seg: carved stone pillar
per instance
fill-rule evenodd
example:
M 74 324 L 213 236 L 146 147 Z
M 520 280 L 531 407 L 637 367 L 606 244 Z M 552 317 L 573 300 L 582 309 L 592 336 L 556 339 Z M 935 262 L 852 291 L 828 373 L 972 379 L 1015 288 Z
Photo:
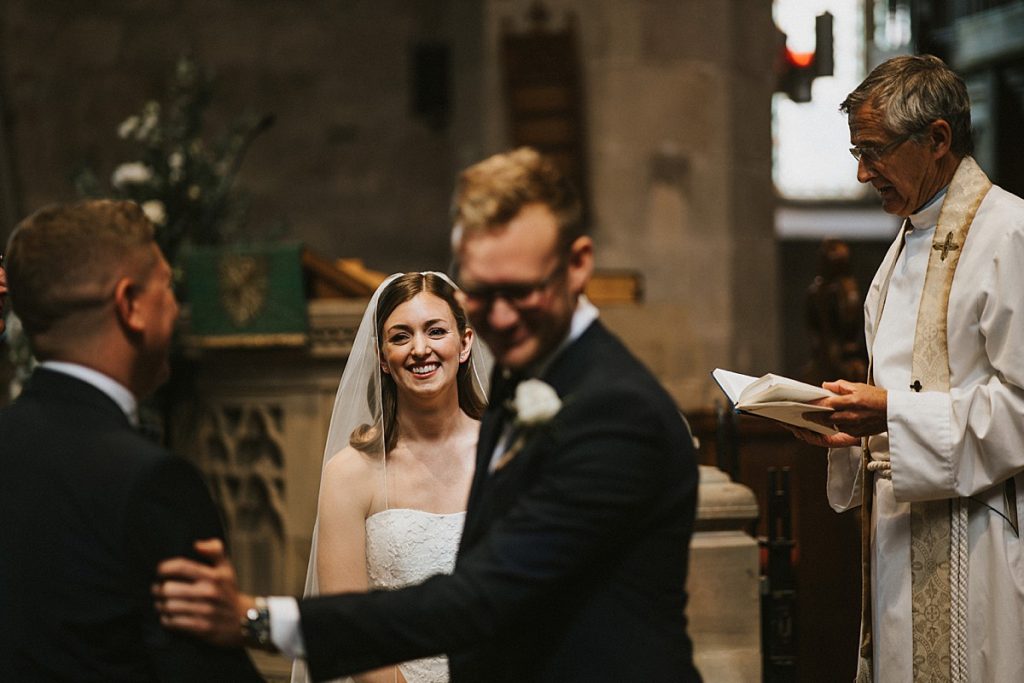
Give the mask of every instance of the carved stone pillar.
M 186 390 L 177 392 L 170 428 L 173 450 L 191 459 L 202 471 L 220 508 L 242 588 L 260 594 L 302 595 L 315 516 L 324 445 L 340 377 L 366 303 L 361 300 L 324 299 L 309 303 L 309 342 L 300 347 L 203 348 L 200 340 L 185 336 L 189 370 Z
M 728 475 L 716 468 L 701 465 L 696 529 L 691 545 L 688 591 L 691 599 L 687 609 L 690 634 L 694 642 L 695 662 L 705 680 L 720 683 L 752 683 L 761 681 L 760 615 L 758 543 L 745 530 L 758 515 L 756 498 L 750 489 L 729 479 Z

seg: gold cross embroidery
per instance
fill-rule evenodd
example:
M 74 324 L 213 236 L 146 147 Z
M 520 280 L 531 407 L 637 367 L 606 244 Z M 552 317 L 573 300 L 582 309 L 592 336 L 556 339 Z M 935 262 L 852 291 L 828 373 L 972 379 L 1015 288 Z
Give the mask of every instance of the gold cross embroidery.
M 944 261 L 950 250 L 958 250 L 960 246 L 953 242 L 953 233 L 951 230 L 947 235 L 943 244 L 941 245 L 933 245 L 933 250 L 941 251 L 940 260 Z

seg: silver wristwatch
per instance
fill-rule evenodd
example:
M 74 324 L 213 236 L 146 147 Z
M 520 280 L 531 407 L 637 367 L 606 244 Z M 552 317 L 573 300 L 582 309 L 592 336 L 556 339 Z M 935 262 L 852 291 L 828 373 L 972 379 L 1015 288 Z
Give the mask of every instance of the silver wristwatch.
M 242 635 L 246 645 L 263 649 L 274 649 L 271 639 L 269 612 L 266 599 L 262 597 L 254 597 L 255 605 L 247 610 L 241 621 L 241 627 Z

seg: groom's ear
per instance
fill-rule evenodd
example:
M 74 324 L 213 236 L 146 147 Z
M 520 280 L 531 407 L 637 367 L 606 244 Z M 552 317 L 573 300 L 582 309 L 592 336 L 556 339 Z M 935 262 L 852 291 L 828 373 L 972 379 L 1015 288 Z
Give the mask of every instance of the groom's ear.
M 593 240 L 588 236 L 584 235 L 577 238 L 570 247 L 567 264 L 567 278 L 570 292 L 574 297 L 583 293 L 593 273 L 594 265 Z

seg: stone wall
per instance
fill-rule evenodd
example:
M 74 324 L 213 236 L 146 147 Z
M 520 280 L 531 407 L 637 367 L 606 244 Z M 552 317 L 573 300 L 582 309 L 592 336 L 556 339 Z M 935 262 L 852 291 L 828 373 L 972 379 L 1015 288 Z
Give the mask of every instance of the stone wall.
M 82 161 L 90 161 L 106 175 L 134 149 L 116 137 L 116 126 L 148 99 L 161 98 L 177 57 L 187 50 L 216 72 L 218 84 L 209 118 L 212 133 L 243 110 L 276 115 L 276 124 L 254 144 L 241 172 L 241 184 L 251 192 L 254 231 L 266 231 L 285 223 L 292 234 L 328 256 L 361 256 L 381 270 L 444 267 L 448 259 L 446 218 L 456 161 L 453 155 L 465 116 L 453 116 L 445 128 L 412 114 L 413 56 L 418 44 L 449 44 L 455 54 L 465 47 L 457 28 L 472 23 L 472 4 L 437 0 L 309 0 L 281 2 L 258 0 L 96 0 L 84 4 L 56 0 L 6 0 L 0 7 L 0 40 L 3 69 L 0 82 L 9 117 L 22 213 L 74 196 L 69 175 Z M 460 64 L 475 64 L 473 57 L 459 55 Z
M 95 0 L 87 4 L 50 0 L 6 0 L 0 7 L 0 88 L 8 117 L 21 215 L 48 202 L 73 198 L 70 174 L 81 161 L 90 160 L 105 174 L 130 157 L 130 148 L 116 137 L 116 125 L 148 99 L 161 96 L 175 58 L 186 49 L 215 70 L 220 81 L 211 113 L 211 129 L 243 110 L 276 114 L 276 124 L 253 144 L 239 181 L 253 196 L 253 230 L 264 231 L 286 222 L 291 235 L 328 257 L 359 257 L 381 271 L 445 268 L 448 262 L 448 207 L 456 170 L 508 145 L 499 56 L 502 25 L 522 26 L 532 0 L 333 0 Z M 718 395 L 707 375 L 715 365 L 758 374 L 777 368 L 778 356 L 776 261 L 772 222 L 770 103 L 773 47 L 770 0 L 547 0 L 555 26 L 574 13 L 579 37 L 591 196 L 599 267 L 639 271 L 646 285 L 643 305 L 605 308 L 604 318 L 651 365 L 685 409 L 708 406 Z M 448 49 L 450 97 L 442 120 L 413 112 L 413 55 L 424 44 Z
M 774 45 L 769 0 L 651 0 L 627 3 L 616 0 L 553 0 L 545 3 L 557 28 L 572 14 L 577 25 L 584 75 L 591 196 L 599 267 L 640 271 L 646 295 L 642 306 L 604 307 L 602 316 L 657 373 L 684 408 L 703 407 L 719 397 L 707 373 L 719 365 L 759 374 L 770 371 L 777 361 L 776 262 L 772 209 L 770 103 L 774 83 L 771 69 Z M 489 148 L 500 148 L 507 132 L 497 62 L 500 30 L 511 17 L 520 28 L 532 0 L 488 0 L 486 13 L 485 142 Z

